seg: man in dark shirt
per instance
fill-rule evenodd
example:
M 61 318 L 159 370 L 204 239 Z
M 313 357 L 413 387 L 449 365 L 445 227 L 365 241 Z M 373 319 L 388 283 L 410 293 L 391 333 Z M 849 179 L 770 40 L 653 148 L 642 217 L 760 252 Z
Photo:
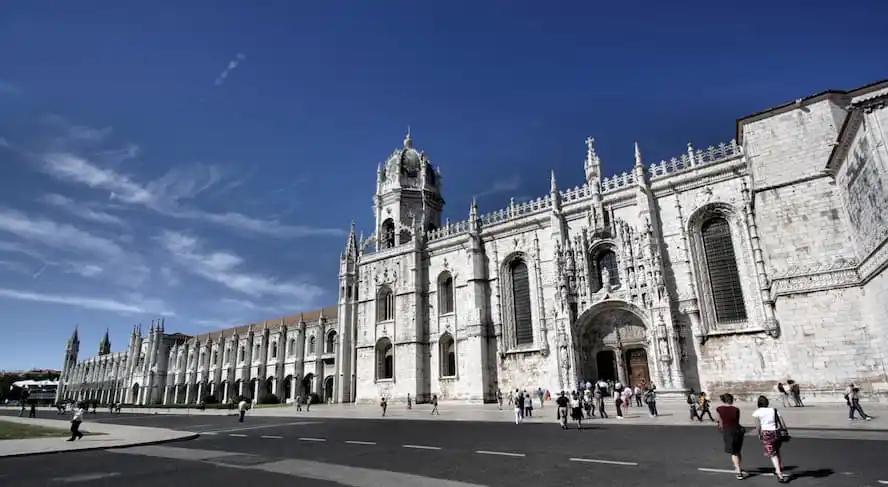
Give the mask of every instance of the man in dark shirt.
M 734 399 L 731 394 L 724 394 L 720 396 L 721 400 L 724 404 L 718 407 L 716 411 L 719 417 L 718 424 L 719 428 L 723 435 L 725 452 L 731 455 L 731 459 L 735 469 L 737 479 L 742 479 L 746 477 L 746 473 L 741 469 L 741 453 L 745 430 L 740 424 L 740 411 L 737 407 L 733 406 Z
M 567 429 L 568 410 L 569 400 L 565 395 L 564 391 L 561 391 L 558 398 L 556 399 L 557 411 L 557 418 L 559 419 L 562 429 Z

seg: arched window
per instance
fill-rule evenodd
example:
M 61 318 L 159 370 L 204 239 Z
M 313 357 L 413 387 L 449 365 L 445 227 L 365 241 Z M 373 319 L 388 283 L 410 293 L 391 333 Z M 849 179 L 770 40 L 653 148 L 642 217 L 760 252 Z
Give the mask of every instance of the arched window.
M 315 354 L 316 352 L 316 338 L 312 335 L 309 340 L 309 354 Z
M 445 271 L 438 277 L 438 292 L 439 314 L 443 314 L 452 313 L 454 310 L 454 304 L 453 281 L 451 274 Z
M 741 285 L 728 222 L 725 218 L 719 216 L 706 220 L 701 227 L 701 232 L 709 282 L 717 322 L 722 323 L 746 320 L 747 317 L 743 299 Z
M 380 248 L 385 249 L 393 247 L 395 244 L 395 226 L 393 220 L 390 218 L 384 221 L 380 229 L 379 246 Z
M 515 259 L 509 265 L 510 282 L 511 284 L 512 316 L 515 332 L 515 342 L 517 345 L 530 344 L 534 342 L 531 314 L 531 304 L 529 280 L 527 267 L 523 260 L 519 259 Z
M 240 347 L 239 354 L 239 361 L 242 362 L 245 360 L 245 348 L 243 345 Z
M 455 344 L 453 337 L 449 333 L 445 333 L 439 341 L 440 354 L 441 372 L 441 377 L 452 377 L 456 375 L 456 367 Z
M 257 343 L 254 348 L 253 360 L 255 361 L 260 360 L 261 345 Z
M 607 284 L 612 288 L 618 287 L 620 284 L 620 280 L 616 257 L 615 253 L 610 250 L 604 250 L 596 255 L 596 266 L 598 274 L 598 282 L 600 287 L 604 287 L 605 281 L 605 277 L 607 277 Z
M 335 353 L 335 342 L 337 334 L 335 331 L 332 331 L 327 334 L 326 340 L 325 353 Z
M 274 358 L 272 359 L 277 358 L 278 350 L 278 345 L 276 341 L 272 342 L 272 350 L 271 357 Z
M 212 353 L 212 364 L 214 364 L 215 365 L 218 361 L 218 350 L 216 349 L 214 349 Z
M 377 321 L 386 321 L 394 319 L 394 295 L 391 289 L 387 286 L 382 286 L 377 295 Z
M 288 349 L 288 353 L 291 357 L 295 354 L 296 344 L 296 340 L 292 337 L 289 341 Z
M 376 349 L 377 375 L 377 380 L 392 379 L 394 370 L 393 357 L 393 347 L 391 341 L 387 338 L 382 338 L 377 342 Z

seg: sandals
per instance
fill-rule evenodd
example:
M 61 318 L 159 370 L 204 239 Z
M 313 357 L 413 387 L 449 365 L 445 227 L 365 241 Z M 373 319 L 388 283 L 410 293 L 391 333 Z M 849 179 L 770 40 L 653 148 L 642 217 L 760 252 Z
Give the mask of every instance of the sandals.
M 789 483 L 789 477 L 785 475 L 783 476 L 777 476 L 777 482 L 780 483 Z

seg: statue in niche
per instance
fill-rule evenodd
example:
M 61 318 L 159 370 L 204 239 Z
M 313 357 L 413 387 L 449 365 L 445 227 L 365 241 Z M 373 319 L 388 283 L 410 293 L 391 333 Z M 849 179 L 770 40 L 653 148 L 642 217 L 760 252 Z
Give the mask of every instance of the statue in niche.
M 606 266 L 602 266 L 601 273 L 602 289 L 606 292 L 610 292 L 610 272 Z

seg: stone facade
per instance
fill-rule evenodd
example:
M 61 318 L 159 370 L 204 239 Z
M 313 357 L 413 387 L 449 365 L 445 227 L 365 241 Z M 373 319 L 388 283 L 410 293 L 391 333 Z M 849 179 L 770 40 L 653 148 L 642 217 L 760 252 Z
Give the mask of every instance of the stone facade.
M 317 394 L 320 401 L 332 400 L 338 345 L 336 307 L 191 337 L 178 333 L 166 334 L 163 320 L 152 323 L 149 332 L 144 336 L 140 327 L 134 327 L 127 351 L 111 353 L 107 332 L 99 348 L 99 355 L 78 362 L 79 340 L 76 329 L 68 343 L 57 399 L 96 400 L 103 403 L 118 402 L 143 405 L 162 404 L 197 404 L 210 398 L 219 402 L 233 402 L 239 395 L 256 402 L 273 394 L 281 401 L 291 402 L 298 395 Z
M 800 381 L 807 397 L 837 397 L 851 380 L 876 396 L 888 396 L 888 142 L 888 81 L 848 91 L 827 91 L 737 120 L 737 140 L 704 149 L 687 148 L 679 157 L 647 165 L 637 144 L 633 171 L 604 178 L 593 140 L 588 138 L 582 185 L 560 190 L 553 172 L 548 195 L 482 215 L 474 201 L 462 222 L 441 221 L 444 203 L 441 173 L 408 137 L 378 168 L 374 200 L 375 230 L 367 239 L 351 230 L 340 260 L 338 304 L 304 325 L 293 318 L 194 337 L 164 334 L 162 325 L 144 338 L 135 330 L 128 351 L 76 362 L 76 335 L 69 344 L 63 374 L 63 398 L 106 393 L 128 402 L 187 402 L 206 394 L 262 396 L 290 385 L 290 395 L 317 390 L 339 402 L 440 398 L 467 401 L 494 401 L 498 391 L 545 388 L 556 392 L 596 378 L 654 382 L 662 393 L 680 393 L 690 388 L 747 395 L 772 391 L 777 381 Z M 306 336 L 327 337 L 336 328 L 328 354 L 306 353 Z M 294 357 L 272 358 L 267 343 L 297 342 Z M 207 356 L 239 345 L 248 356 L 236 362 L 224 351 L 221 364 Z

